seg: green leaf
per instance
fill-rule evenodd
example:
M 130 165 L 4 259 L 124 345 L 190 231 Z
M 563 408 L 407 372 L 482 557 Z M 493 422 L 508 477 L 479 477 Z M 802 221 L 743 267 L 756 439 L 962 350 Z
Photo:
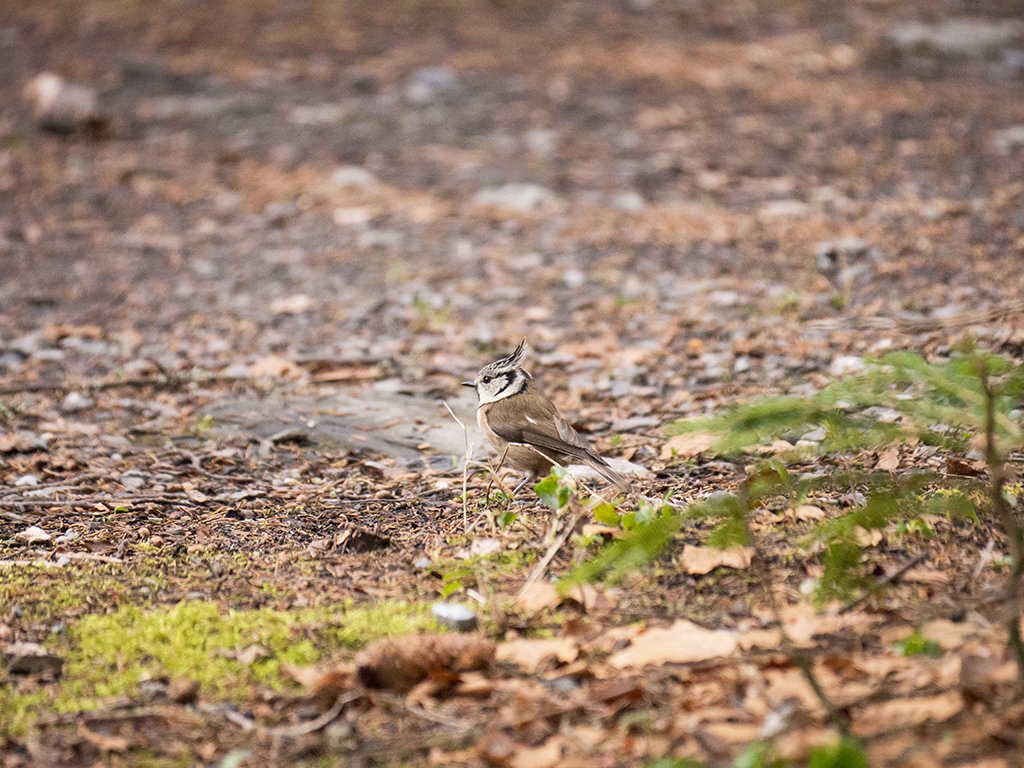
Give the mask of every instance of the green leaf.
M 853 592 L 864 584 L 865 578 L 858 572 L 863 549 L 850 539 L 837 539 L 827 545 L 824 556 L 824 571 L 818 586 L 817 600 L 822 603 L 834 598 L 846 599 L 852 596 Z
M 462 583 L 457 580 L 451 581 L 444 584 L 440 591 L 440 595 L 442 599 L 448 598 L 463 587 Z
M 834 745 L 824 745 L 816 747 L 812 750 L 808 760 L 808 768 L 868 768 L 868 760 L 862 746 L 857 741 L 850 737 L 844 736 Z
M 704 768 L 705 764 L 691 758 L 683 758 L 666 756 L 646 765 L 645 768 Z
M 936 640 L 928 638 L 916 631 L 903 639 L 893 643 L 894 649 L 899 653 L 904 656 L 910 657 L 915 656 L 924 656 L 932 658 L 939 658 L 944 654 L 941 646 Z
M 619 513 L 613 504 L 605 502 L 600 504 L 593 509 L 593 516 L 596 521 L 605 525 L 612 526 L 619 526 L 620 522 L 620 517 Z
M 650 522 L 633 530 L 630 536 L 610 543 L 594 558 L 577 567 L 559 582 L 559 590 L 565 591 L 578 584 L 592 581 L 607 574 L 619 577 L 644 565 L 660 553 L 682 525 L 684 517 L 678 514 L 656 517 Z
M 775 755 L 772 747 L 767 741 L 759 741 L 750 745 L 734 760 L 732 768 L 784 768 L 786 762 Z
M 534 486 L 534 489 L 541 501 L 552 510 L 559 510 L 567 504 L 570 496 L 570 489 L 562 485 L 558 476 L 553 472 Z

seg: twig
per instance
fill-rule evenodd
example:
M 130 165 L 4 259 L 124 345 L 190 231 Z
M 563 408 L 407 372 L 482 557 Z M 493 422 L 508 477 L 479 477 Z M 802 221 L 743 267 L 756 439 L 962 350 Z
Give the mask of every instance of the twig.
M 220 715 L 233 724 L 237 726 L 244 732 L 251 732 L 256 729 L 256 725 L 255 721 L 247 717 L 231 707 L 227 705 L 213 705 L 200 702 L 196 705 L 198 710 L 210 714 Z
M 406 711 L 423 719 L 452 729 L 461 732 L 471 730 L 474 726 L 470 724 L 456 720 L 431 712 L 424 707 L 417 707 L 406 701 L 404 707 Z
M 994 552 L 995 543 L 995 539 L 990 536 L 984 548 L 980 554 L 977 563 L 972 571 L 971 582 L 976 582 L 984 569 L 991 560 Z
M 988 370 L 987 361 L 980 357 L 976 365 L 985 399 L 985 459 L 989 474 L 989 486 L 990 502 L 1000 521 L 1007 537 L 1011 563 L 1006 599 L 1005 620 L 1009 645 L 1016 659 L 1018 675 L 1018 695 L 1024 695 L 1024 639 L 1021 634 L 1020 620 L 1024 602 L 1021 582 L 1024 575 L 1024 530 L 1014 514 L 1004 494 L 1005 478 L 1005 460 L 997 445 L 997 427 L 996 396 Z
M 165 493 L 158 495 L 137 495 L 114 498 L 107 496 L 99 496 L 79 497 L 71 499 L 6 499 L 0 500 L 0 507 L 28 508 L 33 507 L 64 506 L 81 506 L 97 504 L 120 504 L 143 503 L 147 502 L 156 503 L 180 504 L 194 506 L 204 504 L 208 502 L 198 502 L 183 494 L 179 496 L 170 496 Z
M 262 730 L 261 735 L 290 738 L 304 735 L 321 730 L 332 722 L 339 716 L 346 705 L 364 696 L 364 692 L 360 690 L 338 695 L 332 707 L 316 718 L 305 722 L 290 726 L 271 727 Z
M 468 530 L 469 525 L 468 520 L 468 479 L 469 465 L 471 458 L 471 445 L 466 425 L 456 416 L 454 412 L 446 402 L 442 400 L 442 403 L 451 416 L 459 425 L 463 431 L 465 446 L 465 451 L 462 482 L 462 507 L 464 523 L 464 530 Z
M 70 382 L 34 382 L 0 387 L 0 396 L 43 392 L 98 391 L 121 388 L 140 388 L 144 387 L 171 388 L 191 383 L 209 383 L 220 378 L 215 376 L 186 376 L 164 375 L 156 377 L 146 377 Z
M 571 498 L 570 505 L 574 504 L 579 507 L 564 530 L 553 542 L 526 581 L 517 596 L 522 597 L 528 590 L 535 583 L 542 577 L 548 566 L 575 528 L 577 524 L 587 510 Z
M 772 588 L 773 581 L 766 560 L 762 557 L 757 535 L 750 526 L 749 513 L 751 506 L 749 491 L 749 477 L 740 484 L 738 491 L 742 512 L 742 522 L 747 541 L 751 544 L 754 550 L 753 561 L 758 569 L 762 571 L 762 583 L 767 585 L 767 592 L 771 610 L 778 627 L 782 649 L 792 664 L 797 667 L 822 706 L 826 710 L 828 720 L 845 736 L 849 734 L 849 718 L 832 701 L 820 684 L 814 672 L 813 665 L 808 656 L 795 646 L 786 629 L 775 592 Z
M 843 615 L 863 603 L 883 587 L 896 581 L 912 568 L 928 557 L 928 553 L 926 550 L 919 553 L 894 570 L 879 579 L 867 589 L 862 595 L 848 602 L 837 611 L 837 615 Z
M 880 316 L 860 316 L 822 319 L 809 321 L 806 327 L 827 330 L 841 327 L 847 329 L 851 327 L 862 329 L 874 328 L 881 329 L 894 329 L 912 333 L 933 331 L 938 328 L 949 328 L 997 321 L 1009 316 L 1024 313 L 1024 302 L 1015 302 L 1009 304 L 978 312 L 962 313 L 944 318 L 930 318 L 922 320 L 902 320 L 895 318 Z

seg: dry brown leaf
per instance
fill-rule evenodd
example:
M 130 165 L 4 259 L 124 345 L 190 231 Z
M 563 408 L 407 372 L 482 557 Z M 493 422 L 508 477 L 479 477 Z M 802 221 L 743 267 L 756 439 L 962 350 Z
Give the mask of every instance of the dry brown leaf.
M 42 331 L 42 338 L 50 343 L 54 343 L 68 337 L 73 337 L 97 340 L 103 338 L 103 329 L 98 325 L 89 324 L 81 325 L 66 323 L 59 323 L 46 326 Z
M 687 663 L 728 656 L 736 651 L 738 643 L 735 633 L 722 630 L 709 630 L 681 618 L 669 627 L 649 629 L 636 636 L 627 648 L 612 655 L 607 661 L 616 668 L 639 667 L 669 663 Z
M 486 697 L 495 690 L 495 684 L 493 680 L 481 673 L 475 672 L 467 672 L 460 676 L 460 679 L 456 685 L 455 690 L 457 695 L 472 697 Z
M 808 683 L 804 674 L 801 669 L 789 668 L 766 670 L 764 674 L 764 690 L 763 695 L 771 708 L 776 708 L 787 702 L 798 702 L 801 708 L 811 713 L 823 713 L 824 709 L 820 700 Z
M 450 634 L 434 635 L 415 635 L 383 639 L 373 642 L 356 656 L 356 669 L 359 680 L 368 687 L 389 689 L 404 692 L 408 691 L 428 676 L 443 673 L 455 673 L 483 668 L 491 661 L 495 652 L 494 644 L 488 639 L 472 635 Z
M 520 594 L 516 601 L 515 605 L 518 610 L 528 615 L 534 614 L 546 609 L 558 605 L 562 599 L 554 585 L 546 581 L 536 581 Z
M 970 462 L 952 457 L 946 457 L 945 462 L 945 474 L 966 477 L 975 477 L 983 474 L 984 470 L 980 467 Z
M 686 544 L 681 557 L 681 564 L 687 573 L 695 575 L 706 574 L 718 567 L 726 567 L 736 569 L 746 569 L 750 565 L 754 552 L 753 547 L 733 547 L 725 549 L 697 546 Z
M 790 640 L 796 647 L 811 647 L 815 645 L 814 636 L 841 631 L 866 631 L 878 618 L 870 614 L 858 612 L 850 612 L 836 615 L 818 614 L 811 605 L 803 602 L 784 606 L 779 611 L 779 616 Z M 742 642 L 748 647 L 776 648 L 777 642 L 772 643 L 770 632 L 778 633 L 774 630 L 752 630 L 741 634 Z M 763 619 L 767 621 L 774 621 L 775 616 L 769 612 Z
M 129 749 L 130 743 L 127 738 L 119 735 L 107 734 L 96 731 L 92 729 L 83 721 L 79 721 L 77 728 L 78 735 L 84 740 L 102 752 L 124 752 Z
M 287 664 L 282 664 L 281 671 L 303 686 L 316 701 L 326 708 L 330 706 L 341 693 L 352 688 L 355 683 L 354 676 L 354 669 L 349 665 L 339 665 L 327 667 L 309 666 L 298 666 Z
M 702 723 L 701 728 L 702 733 L 718 741 L 731 745 L 748 745 L 758 740 L 761 735 L 761 726 L 756 723 L 722 722 Z
M 520 747 L 512 739 L 503 733 L 498 731 L 487 734 L 478 741 L 476 749 L 479 756 L 487 765 L 503 768 L 509 768 Z
M 739 634 L 737 638 L 740 648 L 745 651 L 753 649 L 771 650 L 778 648 L 781 644 L 781 636 L 779 630 L 775 629 L 756 629 L 745 631 Z
M 898 469 L 900 462 L 900 453 L 899 446 L 894 444 L 886 448 L 879 453 L 875 468 L 881 471 L 894 472 Z
M 564 741 L 564 737 L 556 734 L 548 739 L 538 747 L 532 748 L 520 746 L 510 763 L 511 768 L 551 768 L 561 763 Z
M 949 651 L 960 647 L 971 632 L 972 626 L 965 622 L 953 622 L 947 619 L 936 619 L 921 625 L 920 632 L 923 636 L 937 641 L 944 650 Z
M 594 524 L 585 524 L 582 529 L 582 533 L 584 537 L 603 536 L 609 536 L 616 539 L 621 538 L 627 535 L 623 529 L 616 527 L 600 524 L 592 523 Z
M 298 377 L 301 373 L 301 368 L 291 361 L 276 355 L 269 355 L 249 365 L 248 371 L 251 378 L 258 379 L 263 378 L 292 379 Z
M 352 381 L 363 381 L 374 380 L 381 377 L 381 370 L 379 366 L 373 365 L 359 365 L 325 370 L 318 372 L 312 376 L 312 381 L 319 383 L 326 383 Z
M 669 460 L 673 458 L 687 459 L 694 458 L 710 448 L 718 439 L 718 435 L 707 432 L 690 432 L 671 437 L 662 447 L 660 455 L 661 460 Z
M 853 729 L 855 736 L 870 737 L 886 731 L 897 725 L 902 728 L 929 722 L 937 723 L 943 722 L 958 713 L 963 708 L 963 699 L 958 691 L 948 691 L 937 695 L 892 700 L 866 706 L 855 712 Z
M 770 444 L 758 446 L 753 450 L 760 455 L 777 455 L 792 450 L 795 446 L 788 441 L 783 439 L 775 439 Z
M 804 504 L 799 506 L 795 510 L 795 518 L 801 521 L 816 521 L 825 518 L 825 511 L 816 505 Z
M 999 689 L 1014 682 L 1017 674 L 1016 664 L 1010 660 L 1005 660 L 992 656 L 967 654 L 962 658 L 959 679 L 959 685 L 966 702 L 991 701 L 998 695 Z
M 942 585 L 950 583 L 951 577 L 949 573 L 937 569 L 917 566 L 904 573 L 901 577 L 902 582 L 925 584 Z
M 867 548 L 877 546 L 884 538 L 884 532 L 880 529 L 866 529 L 860 526 L 856 526 L 853 530 L 853 536 L 854 540 L 859 546 Z
M 616 607 L 619 601 L 617 593 L 585 583 L 573 586 L 567 593 L 567 597 L 580 604 L 588 614 L 597 614 L 606 613 Z
M 497 661 L 510 663 L 519 667 L 529 674 L 534 673 L 547 660 L 552 658 L 563 664 L 574 661 L 579 655 L 579 643 L 573 638 L 563 637 L 548 639 L 518 639 L 503 643 L 497 647 L 495 657 Z

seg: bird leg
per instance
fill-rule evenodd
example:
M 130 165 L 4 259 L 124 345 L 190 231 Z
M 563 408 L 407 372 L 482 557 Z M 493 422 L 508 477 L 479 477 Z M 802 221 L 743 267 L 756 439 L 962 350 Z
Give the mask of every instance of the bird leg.
M 509 495 L 505 489 L 498 475 L 506 458 L 509 448 L 511 444 L 507 444 L 496 468 L 492 468 L 490 474 L 487 486 L 485 490 L 485 501 L 489 510 L 491 501 L 490 493 L 493 482 L 496 482 L 502 492 L 507 496 Z

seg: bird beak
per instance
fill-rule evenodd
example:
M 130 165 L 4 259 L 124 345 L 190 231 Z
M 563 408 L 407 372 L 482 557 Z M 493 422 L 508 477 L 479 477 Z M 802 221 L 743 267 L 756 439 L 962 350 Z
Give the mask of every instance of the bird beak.
M 475 388 L 475 382 L 471 381 L 463 381 L 460 385 L 467 387 Z

